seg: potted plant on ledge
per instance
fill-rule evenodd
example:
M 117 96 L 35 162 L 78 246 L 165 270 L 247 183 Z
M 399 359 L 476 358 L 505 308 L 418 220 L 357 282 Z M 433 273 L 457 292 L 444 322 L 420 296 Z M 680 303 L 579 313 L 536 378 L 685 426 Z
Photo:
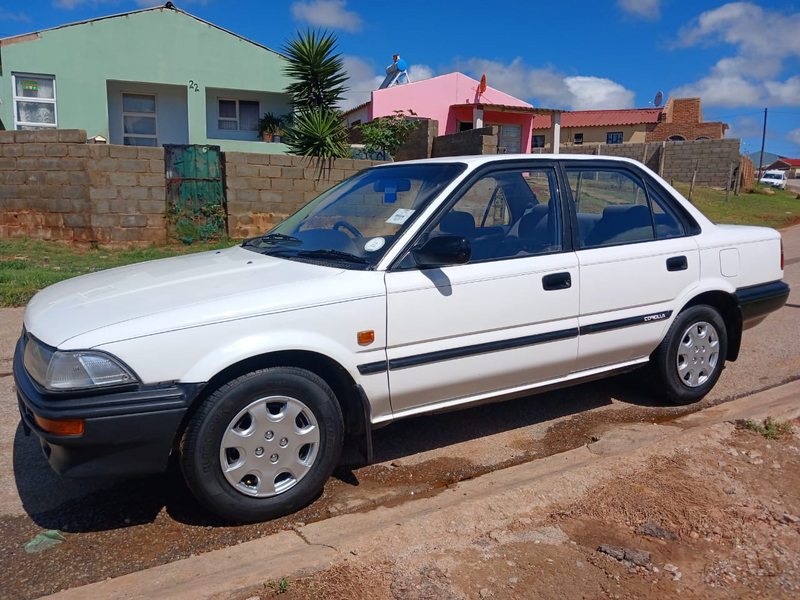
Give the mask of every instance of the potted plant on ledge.
M 276 116 L 271 113 L 266 113 L 259 119 L 258 128 L 258 137 L 262 139 L 265 142 L 273 142 L 275 135 L 279 136 L 283 125 L 281 117 Z

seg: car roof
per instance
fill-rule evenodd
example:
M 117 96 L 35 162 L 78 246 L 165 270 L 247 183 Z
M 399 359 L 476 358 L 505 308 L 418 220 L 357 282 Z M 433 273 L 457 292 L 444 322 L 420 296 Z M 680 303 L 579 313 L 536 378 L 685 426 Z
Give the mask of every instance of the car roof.
M 641 166 L 640 162 L 630 158 L 604 155 L 566 154 L 501 154 L 499 155 L 485 155 L 463 156 L 443 157 L 402 161 L 395 163 L 387 163 L 376 166 L 383 167 L 400 164 L 404 165 L 425 164 L 449 164 L 458 163 L 465 164 L 473 168 L 484 164 L 497 163 L 515 160 L 551 161 L 558 160 L 603 160 L 633 164 Z

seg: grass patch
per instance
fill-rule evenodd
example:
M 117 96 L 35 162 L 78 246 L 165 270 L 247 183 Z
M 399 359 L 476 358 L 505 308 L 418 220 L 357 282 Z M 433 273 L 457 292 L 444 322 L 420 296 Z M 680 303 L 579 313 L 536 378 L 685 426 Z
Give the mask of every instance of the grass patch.
M 192 245 L 176 244 L 157 245 L 127 250 L 81 249 L 64 244 L 46 241 L 35 241 L 24 239 L 0 240 L 0 307 L 24 306 L 36 292 L 59 281 L 80 275 L 139 262 L 228 247 L 236 243 L 230 240 L 214 243 L 197 243 Z
M 758 433 L 767 439 L 775 439 L 791 433 L 792 429 L 791 423 L 787 421 L 778 422 L 771 417 L 767 417 L 763 422 L 763 424 L 759 424 L 751 420 L 743 420 L 737 421 L 738 428 L 749 430 Z
M 276 594 L 282 594 L 286 593 L 289 589 L 291 584 L 288 578 L 284 577 L 278 581 L 269 580 L 265 585 L 270 589 Z
M 775 190 L 775 195 L 767 195 L 759 193 L 742 193 L 738 196 L 731 195 L 731 200 L 725 201 L 725 190 L 695 187 L 692 203 L 712 221 L 716 223 L 752 225 L 780 228 L 800 223 L 800 200 L 796 198 L 797 193 L 789 190 Z M 689 184 L 675 182 L 674 186 L 684 197 L 688 197 Z

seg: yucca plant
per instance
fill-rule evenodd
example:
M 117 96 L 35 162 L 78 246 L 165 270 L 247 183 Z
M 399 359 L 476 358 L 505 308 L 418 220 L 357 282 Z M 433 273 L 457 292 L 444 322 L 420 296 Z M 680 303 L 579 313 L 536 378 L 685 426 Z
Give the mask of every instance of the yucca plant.
M 341 54 L 335 53 L 337 40 L 333 34 L 325 31 L 307 30 L 305 32 L 297 31 L 294 37 L 286 42 L 283 50 L 287 57 L 284 73 L 294 81 L 285 88 L 292 97 L 294 112 L 292 123 L 286 129 L 286 143 L 291 154 L 306 156 L 309 160 L 316 159 L 318 178 L 330 172 L 333 158 L 344 158 L 349 156 L 346 125 L 336 105 L 349 89 L 344 85 L 347 79 Z
M 295 114 L 287 143 L 292 153 L 316 159 L 317 178 L 320 179 L 325 174 L 330 172 L 333 159 L 349 156 L 349 146 L 347 138 L 347 132 L 340 113 L 333 109 L 316 109 L 302 111 Z
M 284 69 L 284 73 L 295 81 L 285 89 L 291 95 L 294 108 L 299 111 L 314 109 L 333 109 L 344 97 L 349 88 L 344 85 L 348 78 L 344 70 L 344 62 L 341 54 L 335 53 L 337 40 L 334 34 L 328 32 L 309 29 L 305 31 L 297 31 L 292 39 L 288 40 L 283 49 L 288 58 L 288 63 Z

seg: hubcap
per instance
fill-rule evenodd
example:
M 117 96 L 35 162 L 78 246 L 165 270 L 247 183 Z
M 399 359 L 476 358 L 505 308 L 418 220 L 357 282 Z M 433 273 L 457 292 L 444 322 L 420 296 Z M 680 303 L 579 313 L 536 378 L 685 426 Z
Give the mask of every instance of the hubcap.
M 684 384 L 689 387 L 697 387 L 705 383 L 714 372 L 719 362 L 719 338 L 718 333 L 714 326 L 704 321 L 692 324 L 684 333 L 678 347 L 676 363 L 678 374 Z
M 229 484 L 242 493 L 255 497 L 270 497 L 283 493 L 296 485 L 309 471 L 317 458 L 320 440 L 318 423 L 311 410 L 302 401 L 286 396 L 270 396 L 253 401 L 236 415 L 227 426 L 220 445 L 220 462 L 223 473 Z

